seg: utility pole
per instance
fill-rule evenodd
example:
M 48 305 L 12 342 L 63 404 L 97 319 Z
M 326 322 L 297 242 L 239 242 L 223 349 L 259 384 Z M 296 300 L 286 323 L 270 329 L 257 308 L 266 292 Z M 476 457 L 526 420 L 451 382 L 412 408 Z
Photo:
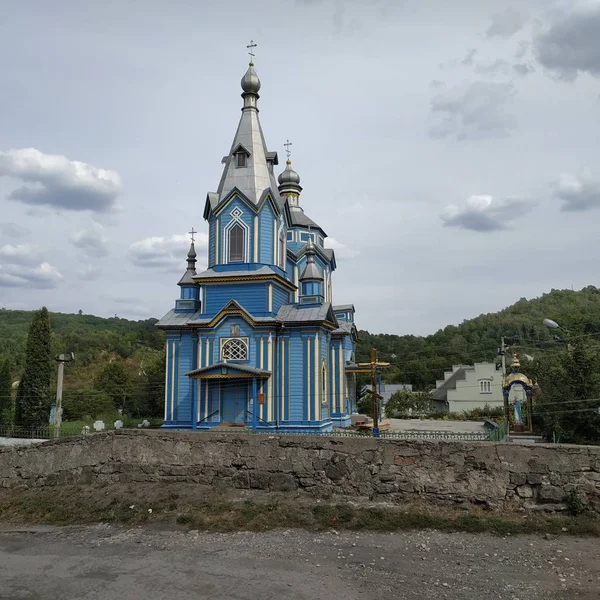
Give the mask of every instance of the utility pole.
M 373 437 L 380 438 L 379 419 L 379 401 L 382 397 L 377 393 L 377 369 L 380 368 L 389 367 L 390 363 L 378 361 L 377 351 L 374 347 L 371 350 L 369 363 L 359 363 L 358 366 L 369 367 L 371 372 L 372 382 L 372 387 L 369 392 L 372 394 L 373 410 Z
M 75 357 L 73 352 L 66 354 L 61 354 L 55 359 L 58 363 L 57 389 L 56 398 L 56 405 L 54 419 L 54 438 L 60 438 L 60 429 L 62 421 L 62 403 L 63 385 L 64 369 L 65 363 L 73 361 Z
M 503 335 L 501 338 L 501 349 L 500 351 L 502 363 L 502 382 L 501 387 L 502 387 L 506 373 L 506 352 L 505 339 Z M 504 402 L 504 415 L 505 421 L 509 422 L 509 406 L 508 397 L 506 396 L 503 398 Z

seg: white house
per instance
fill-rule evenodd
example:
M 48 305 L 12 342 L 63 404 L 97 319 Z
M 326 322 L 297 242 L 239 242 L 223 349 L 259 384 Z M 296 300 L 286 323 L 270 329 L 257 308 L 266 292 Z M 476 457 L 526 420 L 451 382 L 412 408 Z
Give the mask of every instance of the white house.
M 432 392 L 433 403 L 437 410 L 448 412 L 459 412 L 481 408 L 486 404 L 492 407 L 503 407 L 503 395 L 502 388 L 504 375 L 501 367 L 493 363 L 476 363 L 472 365 L 454 365 L 451 371 L 444 372 L 444 379 L 436 381 L 436 387 Z

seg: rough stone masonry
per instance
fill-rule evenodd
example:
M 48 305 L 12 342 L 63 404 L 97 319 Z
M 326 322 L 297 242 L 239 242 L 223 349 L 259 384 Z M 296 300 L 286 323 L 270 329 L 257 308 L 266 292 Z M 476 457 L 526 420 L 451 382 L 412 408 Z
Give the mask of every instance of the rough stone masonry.
M 29 447 L 0 449 L 0 487 L 6 488 L 98 483 L 154 482 L 166 485 L 170 482 L 184 482 L 230 490 L 260 490 L 329 499 L 360 498 L 400 503 L 420 499 L 437 502 L 485 504 L 494 507 L 565 510 L 568 493 L 574 488 L 585 505 L 600 513 L 600 446 L 526 445 L 485 442 L 461 442 L 297 436 L 257 435 L 245 433 L 143 431 L 121 430 L 55 441 Z

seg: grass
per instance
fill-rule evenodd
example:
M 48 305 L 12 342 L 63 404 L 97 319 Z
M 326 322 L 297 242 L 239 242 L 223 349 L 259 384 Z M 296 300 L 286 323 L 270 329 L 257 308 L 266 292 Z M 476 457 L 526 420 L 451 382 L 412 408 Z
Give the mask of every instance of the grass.
M 195 491 L 186 490 L 187 494 L 168 493 L 152 497 L 153 490 L 142 485 L 115 490 L 113 485 L 105 488 L 89 486 L 0 491 L 0 521 L 22 523 L 40 523 L 58 525 L 88 524 L 102 522 L 130 525 L 137 525 L 160 522 L 170 522 L 195 530 L 226 532 L 243 530 L 264 531 L 281 528 L 299 528 L 315 531 L 334 529 L 356 531 L 388 531 L 431 529 L 447 532 L 489 533 L 501 536 L 544 533 L 600 536 L 600 517 L 591 513 L 584 513 L 577 516 L 513 513 L 494 513 L 476 508 L 468 512 L 426 505 L 409 505 L 400 507 L 362 506 L 344 503 L 305 502 L 270 498 L 266 501 L 236 500 L 214 494 L 201 496 Z

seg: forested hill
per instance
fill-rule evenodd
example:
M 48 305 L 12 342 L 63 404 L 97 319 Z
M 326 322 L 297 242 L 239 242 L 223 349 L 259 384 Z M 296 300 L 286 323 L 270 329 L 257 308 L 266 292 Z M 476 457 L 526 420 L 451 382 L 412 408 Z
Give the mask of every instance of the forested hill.
M 426 337 L 371 334 L 367 331 L 361 331 L 357 355 L 359 361 L 367 360 L 369 348 L 378 347 L 380 359 L 393 364 L 384 376 L 388 382 L 411 383 L 418 389 L 427 388 L 443 377 L 443 371 L 448 369 L 454 364 L 470 364 L 479 361 L 496 359 L 502 335 L 511 348 L 534 357 L 558 348 L 553 336 L 559 333 L 542 325 L 543 318 L 551 318 L 575 335 L 600 333 L 600 289 L 590 286 L 579 291 L 555 290 L 531 301 L 523 298 L 511 306 L 499 312 L 486 314 L 465 321 L 457 326 L 448 326 Z M 597 336 L 589 335 L 590 342 Z
M 155 326 L 156 320 L 132 321 L 120 318 L 104 318 L 82 314 L 50 313 L 53 352 L 57 354 L 65 352 L 74 352 L 77 360 L 66 372 L 66 384 L 87 386 L 101 367 L 108 362 L 123 360 L 133 369 L 142 367 L 157 356 L 164 346 L 163 335 Z M 34 312 L 0 309 L 0 361 L 4 358 L 9 358 L 13 372 L 17 378 L 24 367 L 26 338 Z
M 481 315 L 455 326 L 449 326 L 429 336 L 371 334 L 367 331 L 361 331 L 357 355 L 359 361 L 367 360 L 370 347 L 379 349 L 381 359 L 393 364 L 385 374 L 385 380 L 392 382 L 412 383 L 416 389 L 423 389 L 433 385 L 452 364 L 471 364 L 476 361 L 496 359 L 501 336 L 505 336 L 507 344 L 518 351 L 536 357 L 557 347 L 553 337 L 557 332 L 541 325 L 545 316 L 555 320 L 574 334 L 580 335 L 597 333 L 600 340 L 600 290 L 591 285 L 579 291 L 556 290 L 532 300 L 522 299 L 500 312 Z M 66 383 L 71 387 L 85 387 L 92 384 L 94 377 L 107 362 L 122 361 L 133 371 L 137 372 L 162 355 L 164 335 L 154 327 L 157 320 L 131 321 L 119 318 L 102 318 L 89 315 L 50 313 L 54 353 L 74 351 L 78 361 L 67 370 Z M 9 357 L 15 377 L 21 372 L 24 363 L 26 335 L 34 312 L 0 309 L 0 358 Z

